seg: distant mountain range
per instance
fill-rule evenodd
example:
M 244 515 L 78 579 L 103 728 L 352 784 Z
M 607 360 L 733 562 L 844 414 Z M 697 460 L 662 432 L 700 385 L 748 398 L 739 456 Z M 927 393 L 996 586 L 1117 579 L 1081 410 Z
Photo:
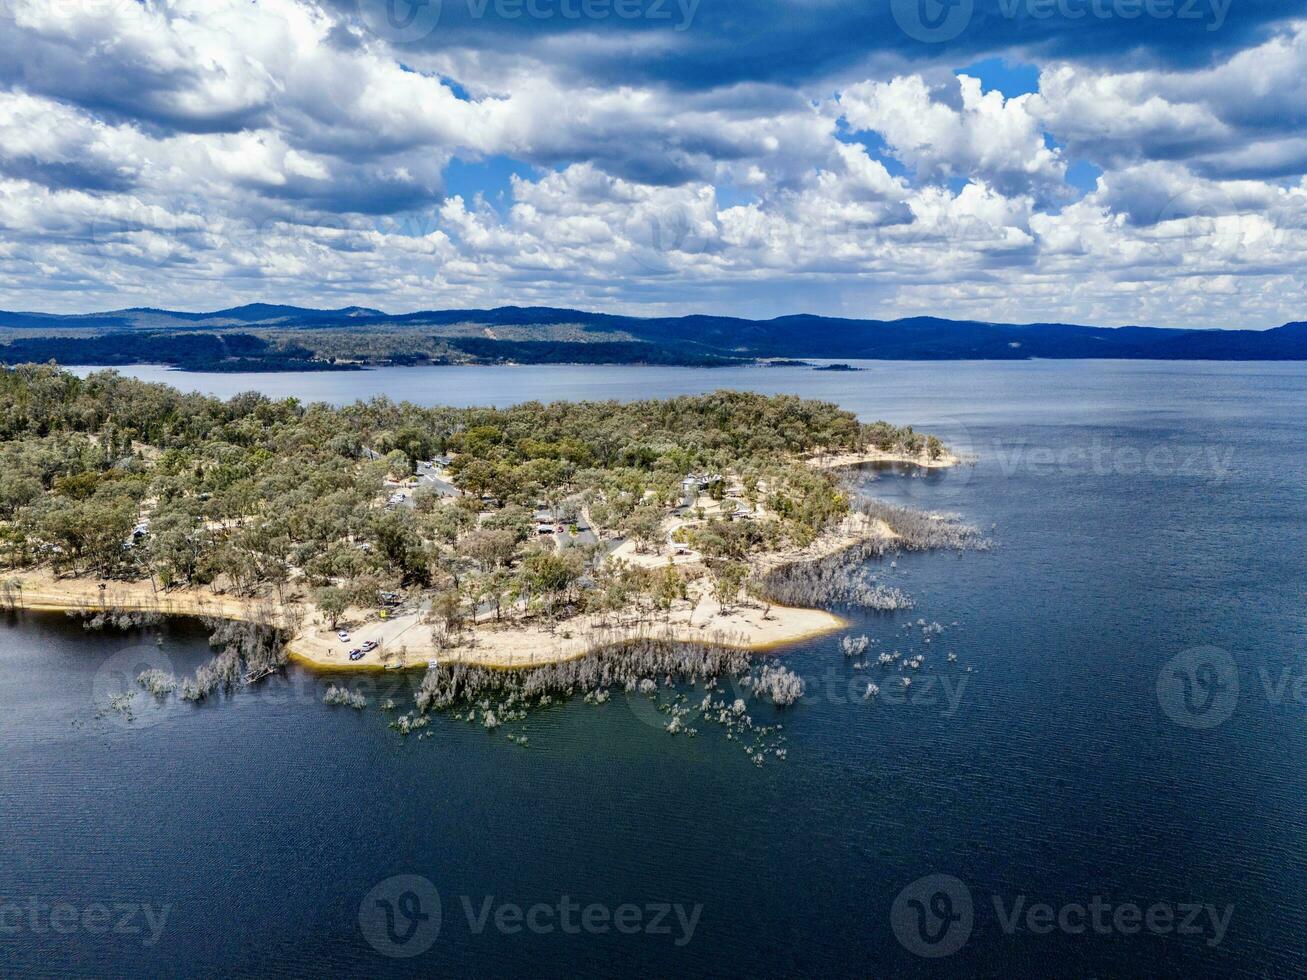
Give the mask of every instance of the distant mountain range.
M 1294 322 L 1269 330 L 1193 330 L 1131 326 L 1111 328 L 1058 323 L 1015 324 L 922 317 L 882 320 L 796 315 L 760 320 L 704 315 L 645 318 L 542 307 L 428 311 L 393 315 L 360 306 L 331 310 L 257 304 L 205 313 L 139 308 L 84 315 L 0 312 L 0 361 L 56 360 L 69 364 L 161 362 L 194 369 L 227 370 L 339 369 L 378 364 L 527 362 L 721 364 L 755 360 L 809 358 L 935 360 L 1061 358 L 1250 360 L 1307 360 L 1307 322 Z

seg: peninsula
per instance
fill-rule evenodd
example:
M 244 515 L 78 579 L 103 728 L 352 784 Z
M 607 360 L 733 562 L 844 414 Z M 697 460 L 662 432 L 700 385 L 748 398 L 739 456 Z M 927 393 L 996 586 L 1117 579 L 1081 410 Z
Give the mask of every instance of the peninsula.
M 837 473 L 841 468 L 885 461 L 944 467 L 958 462 L 938 439 L 882 422 L 867 424 L 829 403 L 734 392 L 642 402 L 529 403 L 506 409 L 424 408 L 378 400 L 337 408 L 247 394 L 223 401 L 100 372 L 81 379 L 51 366 L 25 366 L 0 371 L 0 602 L 14 608 L 70 610 L 91 616 L 143 612 L 247 621 L 277 629 L 292 657 L 328 668 L 423 667 L 434 661 L 502 668 L 540 667 L 634 640 L 682 642 L 759 651 L 844 626 L 831 612 L 776 602 L 769 576 L 860 547 L 889 547 L 904 532 L 894 512 L 855 509 Z

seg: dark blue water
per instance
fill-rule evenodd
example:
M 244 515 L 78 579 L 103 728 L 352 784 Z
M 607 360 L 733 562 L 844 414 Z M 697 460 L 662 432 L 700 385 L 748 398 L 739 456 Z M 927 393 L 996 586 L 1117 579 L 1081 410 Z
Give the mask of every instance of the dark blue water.
M 636 397 L 732 385 L 828 397 L 864 415 L 920 424 L 981 455 L 976 467 L 923 477 L 880 475 L 867 490 L 914 506 L 958 511 L 993 534 L 991 553 L 908 555 L 879 574 L 918 600 L 912 612 L 855 617 L 854 632 L 927 657 L 906 703 L 861 700 L 862 677 L 829 637 L 783 654 L 808 681 L 809 696 L 789 710 L 750 708 L 756 720 L 783 723 L 789 758 L 757 767 L 713 725 L 695 739 L 668 736 L 643 700 L 567 704 L 530 717 L 528 747 L 445 718 L 423 740 L 389 731 L 379 697 L 407 698 L 404 677 L 383 676 L 366 712 L 322 706 L 324 679 L 299 670 L 264 688 L 199 708 L 137 697 L 131 722 L 97 702 L 98 681 L 128 646 L 192 667 L 206 654 L 202 630 L 181 624 L 134 634 L 89 634 L 62 617 L 21 616 L 0 624 L 0 822 L 0 975 L 694 975 L 1268 976 L 1302 973 L 1307 962 L 1307 686 L 1305 594 L 1307 590 L 1307 369 L 1297 365 L 1082 363 L 883 365 L 854 376 L 776 369 L 723 372 L 605 368 L 554 369 L 415 370 L 395 397 L 462 403 L 545 397 Z M 382 955 L 360 927 L 360 905 L 375 887 L 395 912 L 396 940 L 412 924 L 426 952 L 409 960 Z M 80 916 L 98 903 L 169 908 L 156 939 L 138 912 L 135 933 L 92 934 Z M 926 891 L 922 921 L 947 957 L 917 956 L 902 891 L 927 874 L 957 879 Z M 441 915 L 424 923 L 401 900 L 410 883 L 383 884 L 393 875 L 421 875 L 440 893 Z M 1188 707 L 1170 695 L 1175 657 L 1218 668 Z M 318 398 L 326 379 L 299 375 L 220 382 Z M 969 926 L 933 916 L 935 891 L 974 909 Z M 31 902 L 70 905 L 77 924 L 57 933 Z M 576 934 L 559 928 L 562 902 L 598 908 Z M 1052 908 L 1049 932 L 1021 913 L 1013 930 L 1003 916 L 1044 902 Z M 1097 931 L 1074 912 L 1097 898 L 1108 909 Z M 540 904 L 535 930 L 514 927 L 513 908 Z M 917 618 L 946 626 L 927 645 Z M 689 930 L 662 903 L 699 915 Z M 1149 929 L 1129 915 L 1156 906 Z M 1205 910 L 1176 933 L 1191 904 Z M 1218 933 L 1205 908 L 1229 920 Z

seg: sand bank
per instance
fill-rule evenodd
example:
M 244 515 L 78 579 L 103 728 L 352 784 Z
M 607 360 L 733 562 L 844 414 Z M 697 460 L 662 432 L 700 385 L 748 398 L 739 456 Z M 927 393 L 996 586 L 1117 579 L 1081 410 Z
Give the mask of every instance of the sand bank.
M 937 459 L 932 459 L 924 453 L 915 456 L 900 452 L 887 452 L 872 448 L 864 451 L 834 454 L 824 454 L 811 457 L 805 461 L 819 469 L 851 468 L 865 465 L 894 463 L 913 465 L 929 469 L 942 469 L 957 466 L 963 462 L 962 458 L 953 453 L 946 451 Z
M 392 664 L 424 668 L 431 659 L 500 668 L 522 668 L 580 658 L 593 649 L 635 639 L 695 642 L 764 651 L 843 629 L 847 623 L 839 617 L 824 610 L 766 606 L 752 599 L 736 604 L 727 612 L 709 594 L 706 582 L 691 584 L 688 601 L 677 601 L 669 612 L 638 617 L 634 614 L 579 615 L 549 628 L 542 620 L 499 624 L 491 615 L 463 630 L 456 643 L 438 647 L 428 615 L 420 610 L 381 619 L 374 611 L 350 610 L 339 625 L 349 631 L 349 641 L 341 641 L 314 606 L 303 597 L 289 594 L 284 602 L 219 595 L 207 589 L 158 590 L 148 581 L 103 583 L 93 579 L 55 577 L 46 569 L 8 577 L 23 584 L 11 592 L 6 603 L 15 608 L 93 614 L 100 611 L 127 611 L 268 622 L 293 631 L 287 649 L 296 661 L 320 668 L 376 670 Z M 380 645 L 359 661 L 350 662 L 348 652 L 371 639 Z

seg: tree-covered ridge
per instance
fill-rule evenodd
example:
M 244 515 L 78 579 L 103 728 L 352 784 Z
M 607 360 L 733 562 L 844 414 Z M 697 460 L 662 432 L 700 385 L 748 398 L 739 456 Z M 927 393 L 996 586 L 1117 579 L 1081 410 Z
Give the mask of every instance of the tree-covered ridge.
M 325 370 L 374 365 L 493 363 L 594 363 L 724 365 L 758 360 L 803 358 L 920 360 L 1068 358 L 1280 360 L 1307 360 L 1307 322 L 1290 322 L 1270 330 L 1087 326 L 1061 323 L 1010 323 L 951 320 L 926 316 L 887 321 L 794 315 L 762 320 L 706 315 L 644 318 L 565 309 L 507 307 L 485 310 L 434 310 L 391 315 L 368 309 L 318 310 L 259 304 L 201 314 L 145 308 L 71 316 L 0 311 L 0 364 L 54 359 L 67 364 L 167 363 L 192 371 Z
M 426 408 L 379 399 L 338 408 L 246 393 L 225 401 L 101 372 L 81 379 L 48 365 L 0 370 L 0 546 L 10 568 L 50 563 L 58 571 L 105 576 L 156 577 L 164 584 L 213 584 L 242 593 L 307 585 L 323 608 L 351 600 L 372 604 L 379 590 L 418 586 L 440 589 L 451 621 L 464 606 L 537 597 L 579 606 L 630 587 L 651 588 L 649 577 L 606 566 L 601 542 L 571 543 L 567 531 L 541 538 L 537 528 L 542 508 L 557 528 L 574 527 L 584 512 L 596 530 L 633 540 L 642 549 L 662 543 L 670 510 L 681 503 L 686 474 L 695 474 L 712 499 L 767 514 L 767 520 L 734 523 L 726 505 L 711 516 L 688 514 L 677 535 L 713 559 L 739 558 L 755 549 L 807 542 L 849 506 L 835 480 L 799 460 L 804 453 L 854 451 L 870 445 L 916 453 L 938 444 L 884 423 L 866 425 L 833 404 L 736 392 L 634 402 L 528 403 L 505 409 Z M 443 455 L 441 479 L 413 483 L 415 465 Z

